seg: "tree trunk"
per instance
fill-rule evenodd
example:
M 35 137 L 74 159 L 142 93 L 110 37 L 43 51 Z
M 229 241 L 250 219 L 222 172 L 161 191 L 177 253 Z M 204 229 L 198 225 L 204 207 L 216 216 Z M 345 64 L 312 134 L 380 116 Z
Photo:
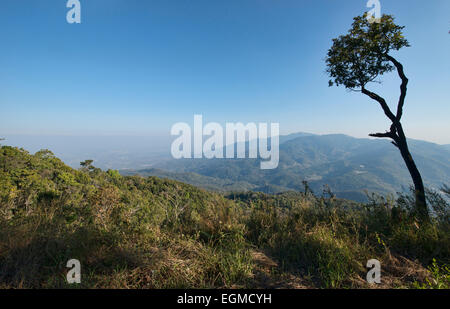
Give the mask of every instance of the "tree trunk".
M 425 190 L 422 178 L 420 173 L 415 163 L 409 150 L 406 138 L 402 127 L 400 123 L 396 123 L 395 126 L 397 130 L 398 134 L 398 139 L 396 143 L 398 147 L 414 183 L 415 201 L 415 209 L 420 218 L 424 221 L 429 221 L 429 215 L 425 195 Z
M 393 140 L 393 144 L 399 149 L 414 183 L 415 199 L 415 209 L 416 213 L 422 221 L 429 221 L 429 215 L 426 202 L 425 191 L 421 175 L 409 151 L 407 141 L 402 126 L 400 122 L 403 112 L 404 101 L 406 96 L 408 80 L 404 73 L 403 65 L 394 58 L 385 53 L 385 57 L 394 64 L 402 81 L 400 88 L 401 92 L 397 108 L 397 115 L 394 115 L 384 99 L 375 93 L 368 90 L 362 85 L 361 92 L 379 103 L 387 117 L 393 122 L 389 132 L 383 133 L 369 134 L 373 137 L 386 138 L 390 138 Z

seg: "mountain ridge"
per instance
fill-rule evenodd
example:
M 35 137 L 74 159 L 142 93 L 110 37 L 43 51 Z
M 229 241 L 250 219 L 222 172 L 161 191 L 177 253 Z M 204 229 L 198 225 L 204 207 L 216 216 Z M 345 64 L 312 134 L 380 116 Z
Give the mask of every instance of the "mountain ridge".
M 259 169 L 258 159 L 202 159 L 192 160 L 188 159 L 172 160 L 155 164 L 155 168 L 173 173 L 168 178 L 183 181 L 180 174 L 184 174 L 185 182 L 205 188 L 211 189 L 221 182 L 227 183 L 228 188 L 239 188 L 239 183 L 244 184 L 241 191 L 253 190 L 268 193 L 276 193 L 293 190 L 300 191 L 304 189 L 303 181 L 307 181 L 312 189 L 316 192 L 321 192 L 326 185 L 339 197 L 362 201 L 366 199 L 366 191 L 375 193 L 386 194 L 407 191 L 411 182 L 408 172 L 396 148 L 386 140 L 353 137 L 343 134 L 331 134 L 319 135 L 304 133 L 298 133 L 280 137 L 280 163 L 277 169 L 264 171 Z M 409 143 L 414 157 L 423 175 L 425 184 L 431 188 L 437 190 L 444 184 L 450 182 L 450 152 L 442 145 L 410 138 Z M 127 175 L 134 174 L 161 176 L 161 172 L 136 170 L 126 171 Z M 204 186 L 205 178 L 198 182 L 198 177 L 208 177 L 214 185 Z M 192 173 L 195 177 L 186 179 L 186 173 Z M 212 190 L 226 191 L 226 187 L 219 187 Z

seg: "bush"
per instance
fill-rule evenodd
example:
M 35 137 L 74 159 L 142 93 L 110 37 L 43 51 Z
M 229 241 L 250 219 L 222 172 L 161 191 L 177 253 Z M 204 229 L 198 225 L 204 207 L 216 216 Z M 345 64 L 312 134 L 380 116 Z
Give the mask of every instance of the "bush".
M 382 262 L 386 287 L 448 288 L 448 270 L 450 249 L 448 211 L 448 202 L 437 193 L 428 195 L 433 214 L 430 224 L 419 225 L 410 210 L 411 197 L 401 194 L 398 200 L 372 195 L 369 202 L 365 204 L 337 199 L 331 194 L 326 197 L 317 197 L 310 193 L 291 192 L 275 195 L 256 193 L 237 193 L 226 196 L 201 190 L 189 185 L 154 177 L 122 176 L 115 170 L 100 171 L 88 159 L 79 171 L 65 165 L 49 151 L 41 151 L 32 155 L 22 149 L 4 146 L 0 150 L 0 288 L 74 288 L 66 283 L 67 261 L 76 257 L 82 264 L 82 288 L 192 288 L 265 287 L 296 278 L 308 287 L 340 288 L 357 287 L 369 287 L 365 281 L 367 260 L 376 258 Z M 254 256 L 255 252 L 271 261 L 269 269 L 257 264 Z

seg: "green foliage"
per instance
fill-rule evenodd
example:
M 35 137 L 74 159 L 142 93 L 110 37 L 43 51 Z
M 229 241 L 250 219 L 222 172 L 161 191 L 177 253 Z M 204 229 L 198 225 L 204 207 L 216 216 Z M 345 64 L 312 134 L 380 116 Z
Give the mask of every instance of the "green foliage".
M 82 161 L 82 168 L 78 171 L 66 166 L 49 151 L 44 150 L 32 155 L 21 149 L 5 146 L 0 148 L 0 248 L 0 281 L 14 287 L 67 287 L 63 274 L 67 260 L 77 257 L 83 264 L 83 287 L 125 287 L 222 287 L 243 283 L 250 274 L 252 265 L 249 256 L 249 245 L 244 239 L 244 227 L 238 220 L 240 211 L 235 204 L 221 196 L 207 193 L 188 185 L 152 177 L 122 177 L 115 169 L 104 172 L 92 166 L 92 160 Z M 148 279 L 148 267 L 155 276 Z M 140 276 L 130 280 L 131 273 Z M 190 270 L 183 269 L 187 264 Z
M 439 265 L 448 264 L 450 244 L 448 222 L 434 218 L 429 225 L 418 227 L 406 207 L 394 200 L 374 196 L 371 202 L 364 204 L 338 199 L 333 196 L 316 197 L 312 192 L 290 192 L 274 195 L 253 192 L 224 195 L 207 192 L 179 182 L 152 177 L 122 176 L 112 169 L 105 172 L 95 168 L 75 170 L 67 166 L 48 151 L 41 151 L 33 155 L 22 149 L 3 146 L 0 151 L 0 287 L 29 288 L 74 288 L 65 282 L 66 262 L 74 257 L 82 262 L 82 288 L 212 288 L 235 287 L 267 287 L 267 281 L 279 282 L 281 278 L 302 277 L 308 287 L 368 287 L 360 278 L 365 278 L 365 262 L 373 257 L 382 261 L 385 276 L 392 278 L 390 287 L 413 287 L 412 282 L 427 284 L 426 278 L 442 281 L 441 271 L 425 277 L 410 269 L 389 268 L 395 256 L 406 257 L 419 270 L 436 260 Z M 267 278 L 259 282 L 258 275 L 262 270 L 252 254 L 265 252 L 276 261 L 276 268 L 266 274 Z M 410 282 L 402 278 L 412 276 Z
M 370 23 L 365 16 L 361 16 L 355 17 L 351 28 L 348 33 L 333 40 L 333 45 L 328 52 L 326 61 L 327 65 L 327 71 L 332 79 L 329 83 L 331 85 L 343 85 L 347 88 L 352 89 L 363 87 L 368 83 L 375 81 L 377 77 L 393 70 L 394 68 L 386 57 L 390 51 L 410 46 L 408 42 L 403 36 L 402 31 L 403 27 L 396 25 L 392 16 L 388 15 L 383 15 L 379 22 Z
M 93 161 L 94 160 L 86 160 L 82 162 L 80 162 L 80 165 L 83 167 L 90 167 L 92 165 Z
M 447 195 L 447 199 L 440 193 L 434 190 L 430 189 L 425 189 L 427 202 L 431 210 L 431 217 L 436 221 L 443 223 L 450 224 L 450 204 Z M 398 194 L 399 196 L 397 200 L 398 208 L 403 210 L 403 212 L 407 212 L 411 214 L 415 214 L 414 203 L 414 187 L 410 187 L 410 194 L 400 193 Z M 446 193 L 446 186 L 444 185 L 442 192 Z
M 260 248 L 266 250 L 280 262 L 284 271 L 292 272 L 312 278 L 318 286 L 333 288 L 360 286 L 358 278 L 364 278 L 366 271 L 364 263 L 373 258 L 381 260 L 383 266 L 397 263 L 393 256 L 399 256 L 418 261 L 427 266 L 435 257 L 442 263 L 447 263 L 450 255 L 450 236 L 448 223 L 434 218 L 430 224 L 419 226 L 412 214 L 398 205 L 395 199 L 373 195 L 370 202 L 366 204 L 352 204 L 347 201 L 318 198 L 311 195 L 302 196 L 302 194 L 292 195 L 293 193 L 272 196 L 251 193 L 232 196 L 247 205 L 252 209 L 246 223 L 249 240 Z M 422 270 L 419 264 L 406 265 L 403 271 L 417 272 L 417 277 Z M 412 286 L 412 282 L 397 281 L 396 286 Z M 394 270 L 399 272 L 396 265 Z
M 111 169 L 107 171 L 107 174 L 113 179 L 120 179 L 121 175 L 120 174 L 117 170 L 111 170 Z
M 422 283 L 416 282 L 414 283 L 414 287 L 420 289 L 450 289 L 450 267 L 446 265 L 440 266 L 437 263 L 437 262 L 434 258 L 432 264 L 428 268 L 431 274 L 431 278 L 426 278 L 426 283 Z

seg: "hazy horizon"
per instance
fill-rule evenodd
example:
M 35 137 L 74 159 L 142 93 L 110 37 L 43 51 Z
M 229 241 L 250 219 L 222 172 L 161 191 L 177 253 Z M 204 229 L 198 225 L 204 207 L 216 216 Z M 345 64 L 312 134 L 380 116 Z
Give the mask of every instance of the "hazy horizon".
M 94 165 L 103 169 L 137 169 L 146 167 L 150 167 L 154 164 L 171 158 L 170 150 L 171 144 L 176 137 L 168 134 L 165 136 L 130 136 L 124 135 L 120 136 L 116 135 L 90 136 L 62 135 L 38 135 L 0 135 L 6 140 L 0 141 L 0 145 L 8 145 L 23 148 L 31 153 L 44 149 L 48 149 L 70 166 L 76 168 L 78 167 L 80 162 L 89 159 L 94 159 Z M 287 136 L 293 134 L 310 134 L 323 136 L 344 133 L 317 134 L 309 132 L 297 132 L 288 134 L 280 134 L 280 136 Z M 367 139 L 378 141 L 381 139 L 366 137 L 357 137 L 345 134 L 344 135 L 360 139 Z M 447 144 L 437 144 L 440 146 L 450 146 Z M 436 143 L 425 141 L 429 143 L 436 144 Z

